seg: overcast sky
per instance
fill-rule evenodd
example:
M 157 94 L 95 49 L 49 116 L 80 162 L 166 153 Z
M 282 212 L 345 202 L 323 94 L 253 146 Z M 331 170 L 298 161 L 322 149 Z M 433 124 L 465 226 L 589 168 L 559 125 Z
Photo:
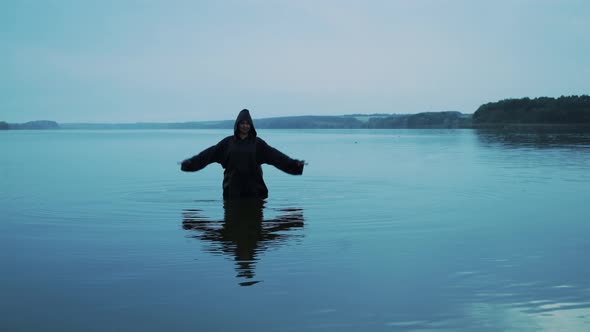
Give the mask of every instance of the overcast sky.
M 411 113 L 449 110 L 472 113 L 483 103 L 508 98 L 590 94 L 590 0 L 403 1 L 293 0 L 289 1 L 109 0 L 4 0 L 0 5 L 0 121 L 17 122 L 44 119 L 67 122 L 167 122 L 233 119 L 242 108 L 249 108 L 254 118 L 297 115 L 335 115 L 357 113 Z

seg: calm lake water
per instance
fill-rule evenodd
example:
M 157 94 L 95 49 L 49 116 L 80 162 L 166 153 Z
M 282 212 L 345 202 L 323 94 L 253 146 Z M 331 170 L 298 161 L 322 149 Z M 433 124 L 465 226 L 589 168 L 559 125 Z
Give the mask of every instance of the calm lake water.
M 93 131 L 0 131 L 0 331 L 512 331 L 590 331 L 590 165 L 590 134 L 506 134 L 469 130 L 259 130 L 259 135 L 277 149 L 309 163 L 302 176 L 289 176 L 269 166 L 263 166 L 270 196 L 263 205 L 225 206 L 221 198 L 222 167 L 214 163 L 198 173 L 181 173 L 176 162 L 195 154 L 229 134 L 227 130 Z

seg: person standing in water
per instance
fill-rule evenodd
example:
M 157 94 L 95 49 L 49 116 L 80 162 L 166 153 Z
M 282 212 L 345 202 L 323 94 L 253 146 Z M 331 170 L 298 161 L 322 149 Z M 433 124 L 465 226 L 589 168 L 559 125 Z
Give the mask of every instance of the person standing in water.
M 258 137 L 252 119 L 248 110 L 244 108 L 239 114 L 234 125 L 234 135 L 225 138 L 215 145 L 186 160 L 181 162 L 181 170 L 187 172 L 194 172 L 202 169 L 212 163 L 219 163 L 224 168 L 223 189 L 223 196 L 224 200 L 251 198 L 264 199 L 268 197 L 268 189 L 264 181 L 261 164 L 270 164 L 284 172 L 294 175 L 301 175 L 305 164 L 303 160 L 293 159 L 267 144 L 264 140 Z

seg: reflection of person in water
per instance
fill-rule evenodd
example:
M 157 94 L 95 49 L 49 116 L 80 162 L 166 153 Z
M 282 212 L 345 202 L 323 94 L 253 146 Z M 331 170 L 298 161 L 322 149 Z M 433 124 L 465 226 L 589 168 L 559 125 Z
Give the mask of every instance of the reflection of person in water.
M 225 138 L 215 145 L 208 148 L 191 158 L 184 160 L 181 164 L 181 170 L 187 172 L 197 171 L 212 163 L 220 163 L 224 169 L 223 190 L 223 199 L 250 198 L 267 198 L 268 190 L 263 179 L 261 164 L 270 164 L 287 173 L 294 175 L 301 175 L 305 164 L 304 161 L 292 159 L 276 149 L 268 145 L 265 141 L 258 137 L 248 110 L 244 109 L 239 114 L 234 125 L 234 135 Z
M 233 256 L 237 263 L 237 278 L 254 279 L 254 264 L 257 259 L 257 255 L 263 251 L 284 242 L 288 239 L 301 236 L 297 234 L 291 234 L 280 232 L 303 227 L 303 217 L 302 210 L 293 208 L 279 210 L 280 214 L 275 219 L 263 220 L 264 201 L 257 199 L 251 200 L 225 200 L 224 205 L 224 221 L 214 221 L 208 220 L 200 215 L 199 210 L 184 210 L 183 215 L 183 229 L 197 231 L 193 237 L 211 243 L 211 251 L 225 253 Z M 247 281 L 239 284 L 246 287 L 259 281 Z

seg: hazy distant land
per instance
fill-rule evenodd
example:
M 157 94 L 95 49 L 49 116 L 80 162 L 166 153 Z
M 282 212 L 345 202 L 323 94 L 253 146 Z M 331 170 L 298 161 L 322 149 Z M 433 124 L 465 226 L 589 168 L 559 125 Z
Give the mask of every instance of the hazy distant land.
M 9 123 L 0 120 L 0 130 L 21 130 L 42 129 L 61 129 L 60 125 L 56 121 L 42 120 L 37 120 L 19 124 Z
M 472 114 L 464 114 L 457 112 L 428 112 L 416 114 L 359 114 L 336 116 L 292 116 L 254 119 L 256 127 L 260 129 L 350 129 L 373 128 L 470 128 Z M 163 123 L 63 123 L 59 124 L 53 121 L 34 121 L 21 124 L 11 124 L 4 122 L 0 122 L 0 129 L 136 129 L 232 129 L 236 120 L 223 120 L 221 121 L 185 122 Z
M 590 95 L 553 98 L 545 97 L 532 99 L 528 98 L 512 99 L 507 99 L 482 105 L 472 114 L 466 114 L 454 111 L 428 112 L 413 114 L 358 114 L 335 116 L 293 116 L 255 119 L 256 127 L 262 129 L 377 129 L 400 128 L 418 129 L 423 128 L 481 128 L 515 126 L 585 126 L 590 127 Z M 21 124 L 13 124 L 0 121 L 0 130 L 15 129 L 229 129 L 233 128 L 235 120 L 190 122 L 160 123 L 120 123 L 116 124 L 98 123 L 65 123 L 59 124 L 54 121 L 33 121 Z

